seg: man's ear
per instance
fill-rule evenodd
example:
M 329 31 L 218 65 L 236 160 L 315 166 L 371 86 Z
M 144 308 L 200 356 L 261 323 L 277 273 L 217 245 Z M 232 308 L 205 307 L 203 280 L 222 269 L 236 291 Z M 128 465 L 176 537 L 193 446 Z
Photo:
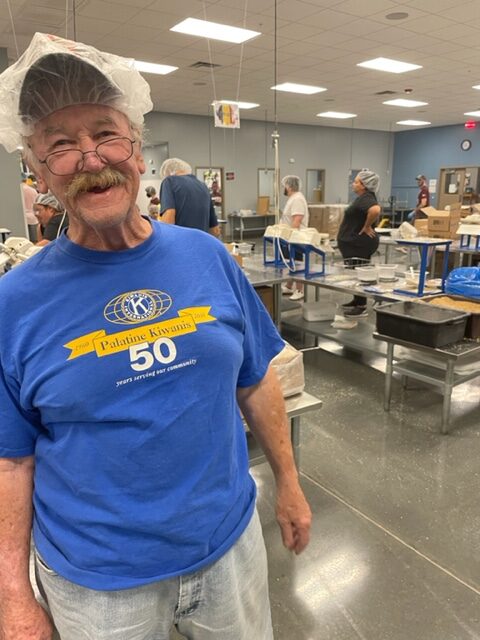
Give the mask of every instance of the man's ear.
M 47 185 L 45 181 L 41 175 L 36 174 L 37 186 L 38 191 L 43 194 L 47 193 L 49 190 Z

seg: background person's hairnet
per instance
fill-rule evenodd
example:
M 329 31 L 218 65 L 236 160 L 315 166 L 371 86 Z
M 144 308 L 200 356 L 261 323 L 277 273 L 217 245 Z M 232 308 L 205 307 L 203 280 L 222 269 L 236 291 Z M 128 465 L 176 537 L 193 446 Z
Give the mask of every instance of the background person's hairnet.
M 282 178 L 281 183 L 281 184 L 283 188 L 288 187 L 294 191 L 299 191 L 301 186 L 301 181 L 299 177 L 294 175 L 287 175 Z
M 22 136 L 30 135 L 36 122 L 46 116 L 67 106 L 79 104 L 100 104 L 110 106 L 125 114 L 132 124 L 140 129 L 143 125 L 143 116 L 153 108 L 149 85 L 134 67 L 134 60 L 99 51 L 95 47 L 36 32 L 29 46 L 16 63 L 7 68 L 0 76 L 0 143 L 11 153 L 22 143 Z
M 177 158 L 169 158 L 162 163 L 159 173 L 161 179 L 162 179 L 171 175 L 180 174 L 192 174 L 192 167 L 188 163 L 181 159 Z
M 34 201 L 34 205 L 37 204 L 50 207 L 59 212 L 63 212 L 64 208 L 59 202 L 55 196 L 51 192 L 46 194 L 39 194 Z
M 368 191 L 377 192 L 379 188 L 380 184 L 380 179 L 378 175 L 374 172 L 367 169 L 362 169 L 356 176 L 362 183 Z

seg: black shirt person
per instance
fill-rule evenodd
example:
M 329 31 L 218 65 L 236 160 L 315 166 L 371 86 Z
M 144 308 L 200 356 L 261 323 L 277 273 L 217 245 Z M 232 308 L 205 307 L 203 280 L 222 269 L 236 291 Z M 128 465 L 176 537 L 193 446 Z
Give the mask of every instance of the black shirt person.
M 353 266 L 358 263 L 357 259 L 362 259 L 362 263 L 366 264 L 377 249 L 379 244 L 379 238 L 373 227 L 377 220 L 381 210 L 376 197 L 379 185 L 379 176 L 372 171 L 365 169 L 358 173 L 352 185 L 353 191 L 357 194 L 357 198 L 347 208 L 337 236 L 338 246 L 344 260 L 345 264 Z M 366 317 L 366 298 L 362 296 L 354 296 L 353 300 L 343 306 L 344 316 Z

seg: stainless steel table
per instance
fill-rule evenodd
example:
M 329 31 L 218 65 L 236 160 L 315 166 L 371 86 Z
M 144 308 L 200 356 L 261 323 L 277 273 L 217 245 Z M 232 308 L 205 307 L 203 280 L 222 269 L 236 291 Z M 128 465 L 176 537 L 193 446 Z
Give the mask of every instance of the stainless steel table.
M 246 231 L 264 232 L 267 226 L 275 223 L 275 214 L 256 215 L 258 214 L 244 216 L 232 213 L 227 215 L 230 220 L 232 241 L 235 241 L 235 232 L 238 231 L 240 242 L 243 242 L 243 236 Z
M 286 409 L 290 424 L 290 435 L 295 460 L 298 470 L 300 467 L 300 420 L 301 416 L 309 412 L 320 409 L 323 403 L 321 400 L 306 392 L 303 392 L 285 399 Z M 264 454 L 250 458 L 250 462 L 251 466 L 266 461 Z
M 281 311 L 281 300 L 282 296 L 281 289 L 281 283 L 288 279 L 288 270 L 274 267 L 264 267 L 263 260 L 260 256 L 252 256 L 244 259 L 244 264 L 243 269 L 246 276 L 249 281 L 254 287 L 267 286 L 272 286 L 273 290 L 273 304 L 274 310 L 273 315 L 273 319 L 277 327 L 280 327 Z
M 477 370 L 464 374 L 455 371 L 455 365 L 461 363 L 462 359 L 476 355 L 480 356 L 480 343 L 470 340 L 464 340 L 454 344 L 439 348 L 433 348 L 374 333 L 373 338 L 387 343 L 384 401 L 385 412 L 390 410 L 393 372 L 401 373 L 404 387 L 408 378 L 412 378 L 439 387 L 443 390 L 443 402 L 441 426 L 441 434 L 448 433 L 452 392 L 453 387 L 480 376 L 480 358 Z M 394 353 L 395 346 L 401 346 L 433 355 L 446 364 L 444 370 L 408 359 L 395 360 Z

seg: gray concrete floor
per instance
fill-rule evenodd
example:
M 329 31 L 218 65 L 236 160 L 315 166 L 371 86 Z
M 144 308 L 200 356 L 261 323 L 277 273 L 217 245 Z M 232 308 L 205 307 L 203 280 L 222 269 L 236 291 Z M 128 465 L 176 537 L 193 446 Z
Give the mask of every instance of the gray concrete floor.
M 273 515 L 273 484 L 269 468 L 264 464 L 252 470 L 259 486 L 259 504 L 270 562 L 270 587 L 276 640 L 466 640 L 480 637 L 480 473 L 480 403 L 479 384 L 476 380 L 454 389 L 451 434 L 443 436 L 438 433 L 442 399 L 438 393 L 420 384 L 406 391 L 395 381 L 391 413 L 383 412 L 383 374 L 362 362 L 360 357 L 342 357 L 323 351 L 305 352 L 306 389 L 324 400 L 323 409 L 302 419 L 301 458 L 302 481 L 314 513 L 312 542 L 306 552 L 296 559 L 283 550 Z

